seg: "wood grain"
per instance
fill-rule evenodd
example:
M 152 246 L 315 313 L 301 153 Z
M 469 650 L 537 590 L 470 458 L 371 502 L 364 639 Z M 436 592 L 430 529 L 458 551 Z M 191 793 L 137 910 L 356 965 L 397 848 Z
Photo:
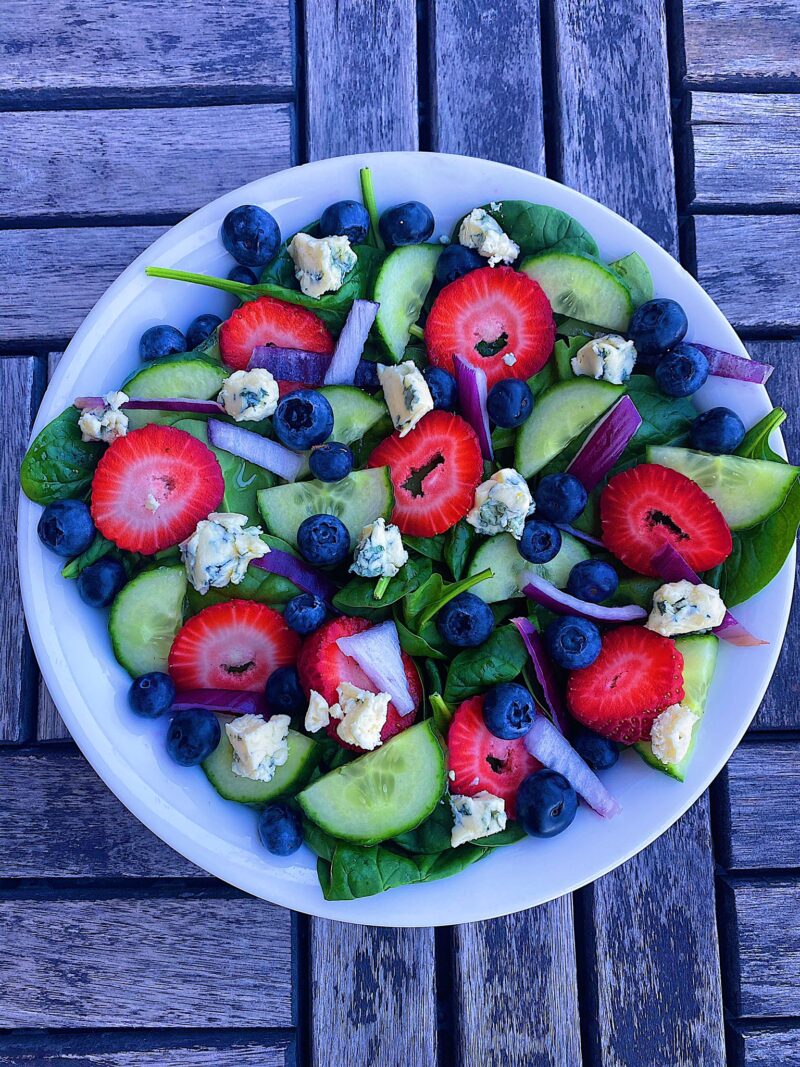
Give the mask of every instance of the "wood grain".
M 683 5 L 687 80 L 691 85 L 728 87 L 759 88 L 765 83 L 794 84 L 800 77 L 800 24 L 796 0 L 684 0 Z
M 173 1040 L 168 1033 L 144 1037 L 134 1034 L 75 1035 L 62 1033 L 54 1037 L 38 1034 L 34 1038 L 14 1037 L 0 1042 L 0 1067 L 77 1067 L 201 1067 L 287 1067 L 294 1062 L 291 1045 L 287 1040 L 241 1036 L 213 1035 L 201 1038 L 187 1038 L 182 1035 Z
M 454 964 L 453 989 L 456 1007 L 456 1057 L 459 1064 L 496 1064 L 505 1067 L 581 1067 L 581 1048 L 572 906 L 572 897 L 566 896 L 534 909 L 491 921 L 456 927 L 454 931 Z
M 800 1027 L 794 1025 L 774 1024 L 733 1023 L 729 1029 L 732 1054 L 734 1067 L 800 1067 Z
M 490 158 L 541 173 L 545 170 L 541 60 L 541 41 L 538 0 L 497 0 L 487 3 L 477 0 L 452 0 L 448 3 L 432 5 L 431 30 L 431 138 L 433 150 Z
M 5 161 L 0 173 L 0 220 L 24 219 L 71 220 L 116 216 L 131 217 L 158 214 L 185 215 L 232 188 L 291 165 L 293 109 L 289 104 L 228 107 L 158 108 L 117 111 L 111 123 L 108 111 L 0 112 L 0 156 Z
M 357 152 L 414 149 L 418 147 L 416 32 L 416 5 L 412 0 L 313 0 L 308 6 L 305 21 L 307 115 L 307 157 L 312 160 Z
M 0 1016 L 5 1027 L 121 1028 L 126 1027 L 193 1028 L 291 1026 L 291 913 L 255 899 L 241 897 L 221 900 L 202 899 L 0 900 L 0 928 L 4 950 L 0 957 Z
M 742 869 L 800 867 L 800 744 L 793 741 L 743 743 L 734 753 L 726 768 L 723 793 L 725 832 L 718 843 L 720 860 L 726 867 Z M 769 846 L 765 847 L 765 827 L 769 832 Z
M 351 1067 L 356 1064 L 372 1067 L 436 1067 L 436 1004 L 434 980 L 434 931 L 423 929 L 382 929 L 344 924 L 311 918 L 309 934 L 311 987 L 311 1067 Z

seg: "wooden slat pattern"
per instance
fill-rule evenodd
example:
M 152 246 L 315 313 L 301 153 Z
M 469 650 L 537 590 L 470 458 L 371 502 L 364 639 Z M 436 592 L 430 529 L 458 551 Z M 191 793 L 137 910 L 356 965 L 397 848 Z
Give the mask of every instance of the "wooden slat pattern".
M 0 220 L 23 218 L 31 220 L 164 214 L 185 215 L 230 189 L 292 164 L 292 107 L 288 105 L 251 105 L 238 107 L 159 108 L 118 111 L 111 123 L 108 111 L 14 112 L 0 113 L 0 156 L 5 162 L 0 174 Z
M 733 1024 L 730 1030 L 730 1045 L 736 1067 L 800 1067 L 800 1027 L 795 1026 L 747 1024 Z
M 169 1041 L 168 1035 L 149 1036 L 144 1042 L 135 1035 L 90 1037 L 60 1034 L 56 1037 L 36 1036 L 33 1040 L 13 1038 L 0 1044 L 0 1067 L 17 1067 L 34 1064 L 38 1067 L 165 1067 L 290 1067 L 294 1060 L 290 1043 L 279 1038 L 271 1040 L 248 1037 L 189 1039 L 182 1045 Z
M 433 149 L 498 160 L 541 173 L 545 167 L 541 67 L 541 43 L 538 0 L 495 0 L 491 4 L 478 0 L 453 0 L 445 4 L 433 4 L 431 32 L 431 136 Z
M 687 80 L 691 85 L 729 87 L 758 88 L 766 82 L 791 84 L 800 79 L 800 26 L 796 0 L 684 0 L 683 5 Z
M 724 801 L 727 810 L 723 812 L 725 831 L 721 843 L 720 861 L 728 868 L 783 868 L 800 867 L 800 744 L 791 740 L 742 744 L 728 762 L 725 774 Z M 769 845 L 765 848 L 765 831 L 769 837 Z

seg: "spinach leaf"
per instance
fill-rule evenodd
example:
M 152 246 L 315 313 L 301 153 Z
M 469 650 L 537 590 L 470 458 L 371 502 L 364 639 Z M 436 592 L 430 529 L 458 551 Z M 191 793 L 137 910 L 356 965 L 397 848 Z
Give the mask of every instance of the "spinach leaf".
M 332 860 L 335 849 L 338 843 L 337 839 L 326 833 L 307 818 L 303 818 L 302 827 L 303 837 L 306 844 L 316 856 L 329 862 Z
M 562 251 L 595 257 L 599 255 L 597 243 L 585 227 L 576 219 L 559 209 L 545 205 L 531 203 L 523 200 L 507 200 L 501 202 L 484 205 L 484 209 L 494 218 L 505 232 L 520 248 L 520 255 L 524 257 L 547 251 Z
M 69 579 L 76 578 L 88 566 L 116 550 L 114 543 L 97 533 L 93 542 L 85 551 L 65 565 L 61 573 L 63 577 Z
M 443 879 L 459 873 L 485 857 L 489 852 L 488 848 L 478 847 L 471 843 L 455 849 L 450 849 L 433 858 L 433 862 L 428 864 L 423 880 L 428 882 Z
M 412 549 L 419 554 L 437 562 L 442 561 L 444 550 L 444 535 L 440 534 L 429 538 L 419 538 L 412 535 L 403 535 L 403 542 L 407 549 Z
M 444 696 L 446 704 L 455 705 L 495 684 L 513 681 L 521 672 L 527 658 L 527 654 L 521 636 L 512 624 L 494 630 L 485 643 L 477 648 L 464 650 L 455 656 L 448 672 Z
M 331 890 L 331 864 L 319 856 L 317 862 L 317 869 L 318 879 L 323 892 L 324 899 L 331 899 L 329 895 Z
M 762 522 L 748 529 L 733 532 L 733 551 L 723 565 L 720 580 L 720 593 L 726 605 L 732 607 L 754 596 L 772 580 L 782 567 L 795 541 L 800 520 L 800 479 L 793 485 L 780 508 Z
M 427 657 L 431 659 L 446 659 L 446 655 L 438 648 L 424 637 L 411 631 L 395 614 L 395 624 L 397 628 L 401 648 L 410 655 L 417 657 Z M 434 633 L 430 633 L 431 627 L 425 627 L 426 636 L 433 637 Z M 438 639 L 438 630 L 435 635 Z
M 41 430 L 25 454 L 20 468 L 20 482 L 24 493 L 34 502 L 45 505 L 57 500 L 81 497 L 90 487 L 95 468 L 103 452 L 103 446 L 96 442 L 84 442 L 78 424 L 79 415 L 76 409 L 70 406 Z
M 557 340 L 554 349 L 554 362 L 558 379 L 564 381 L 575 379 L 571 364 L 571 360 L 588 340 L 585 336 L 576 336 L 567 340 Z
M 526 381 L 535 398 L 557 381 L 557 377 L 555 363 L 551 360 L 548 361 L 541 370 Z
M 675 445 L 684 443 L 697 412 L 690 399 L 669 397 L 661 393 L 654 380 L 648 376 L 635 374 L 627 382 L 626 391 L 633 401 L 643 421 L 614 470 L 614 474 L 631 465 L 641 457 L 649 445 Z
M 324 866 L 320 880 L 326 900 L 348 900 L 376 894 L 399 886 L 437 880 L 456 874 L 481 859 L 488 853 L 488 849 L 472 847 L 448 850 L 437 855 L 407 854 L 381 845 L 365 848 L 338 843 L 334 853 L 328 878 L 328 864 Z
M 431 815 L 414 829 L 394 837 L 393 842 L 408 852 L 422 854 L 437 854 L 450 849 L 451 835 L 454 820 L 448 799 L 444 798 L 439 802 Z
M 406 597 L 431 577 L 432 563 L 426 558 L 418 559 L 410 558 L 397 575 L 390 580 L 385 592 L 380 601 L 375 600 L 374 595 L 376 580 L 354 576 L 333 598 L 333 606 L 345 614 L 360 615 L 366 610 L 372 613 L 382 608 L 390 606 Z
M 640 576 L 620 577 L 618 588 L 609 600 L 609 604 L 613 606 L 637 605 L 649 611 L 652 605 L 653 592 L 663 583 L 659 580 Z
M 430 694 L 429 703 L 432 713 L 434 724 L 439 732 L 446 738 L 453 716 L 453 712 L 444 700 L 439 692 L 435 691 Z
M 444 560 L 457 582 L 461 579 L 466 569 L 469 555 L 475 536 L 475 529 L 463 519 L 450 530 L 445 539 Z
M 194 614 L 213 604 L 223 603 L 233 599 L 241 599 L 258 601 L 280 609 L 293 597 L 302 591 L 287 579 L 252 566 L 246 572 L 242 582 L 237 585 L 231 584 L 222 588 L 210 588 L 206 594 L 200 594 L 190 585 L 187 591 L 187 601 L 190 614 Z M 271 535 L 265 535 L 264 539 L 269 543 L 272 539 Z
M 769 445 L 770 434 L 781 425 L 787 417 L 787 413 L 781 408 L 775 408 L 766 415 L 747 432 L 741 444 L 734 454 L 746 458 L 766 460 L 784 463 L 785 461 Z
M 505 829 L 487 837 L 476 839 L 468 844 L 474 847 L 494 848 L 507 846 L 518 842 L 526 837 L 526 834 L 518 822 L 509 820 Z
M 441 669 L 434 658 L 428 658 L 423 660 L 423 678 L 427 691 L 431 695 L 430 699 L 440 694 L 442 688 L 443 680 Z M 434 712 L 434 720 L 436 717 Z

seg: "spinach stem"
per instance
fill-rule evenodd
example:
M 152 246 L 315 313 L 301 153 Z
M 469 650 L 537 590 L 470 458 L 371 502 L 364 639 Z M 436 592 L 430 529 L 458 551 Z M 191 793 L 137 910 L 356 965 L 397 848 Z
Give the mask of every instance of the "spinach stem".
M 369 168 L 361 168 L 359 174 L 363 201 L 370 218 L 370 235 L 375 247 L 382 251 L 386 248 L 380 235 L 378 224 L 378 212 L 371 172 Z
M 196 273 L 157 267 L 147 267 L 145 272 L 148 276 L 188 282 L 207 286 L 235 294 L 243 300 L 253 300 L 260 296 L 271 296 L 284 302 L 304 307 L 313 307 L 318 298 L 309 297 L 302 293 L 279 285 L 264 283 L 253 285 Z
M 442 607 L 459 594 L 466 591 L 477 584 L 494 576 L 490 567 L 482 571 L 450 586 L 439 600 L 428 606 L 419 618 L 416 625 L 417 632 L 421 632 L 425 625 L 430 622 Z
M 373 598 L 377 601 L 381 600 L 385 593 L 389 585 L 391 578 L 387 576 L 382 576 L 376 585 L 373 594 Z
M 424 339 L 424 330 L 415 323 L 409 327 L 409 334 L 413 337 L 420 340 Z
M 429 694 L 429 703 L 433 714 L 434 722 L 440 730 L 451 722 L 453 715 L 452 711 L 444 700 L 441 694 L 437 692 Z

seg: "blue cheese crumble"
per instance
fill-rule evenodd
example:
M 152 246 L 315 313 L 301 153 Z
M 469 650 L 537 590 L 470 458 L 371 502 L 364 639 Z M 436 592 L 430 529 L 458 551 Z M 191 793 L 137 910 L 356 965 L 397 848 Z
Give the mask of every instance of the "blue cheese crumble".
M 594 338 L 581 347 L 571 361 L 571 367 L 575 376 L 586 376 L 620 385 L 628 381 L 636 363 L 637 354 L 634 342 L 614 334 L 610 334 Z
M 231 770 L 236 775 L 257 781 L 268 782 L 273 779 L 276 769 L 287 762 L 289 754 L 288 745 L 288 736 L 291 719 L 288 715 L 275 715 L 266 721 L 259 715 L 248 714 L 236 718 L 225 726 L 226 734 L 234 752 Z
M 330 236 L 318 239 L 302 232 L 294 236 L 288 246 L 288 252 L 295 266 L 295 276 L 304 295 L 315 297 L 320 297 L 326 293 L 338 291 L 343 284 L 346 274 L 352 270 L 358 259 L 350 244 L 349 239 L 344 236 Z
M 670 706 L 663 710 L 653 723 L 650 742 L 653 755 L 663 764 L 673 764 L 681 762 L 687 755 L 690 747 L 693 729 L 699 718 L 690 708 L 683 704 L 678 703 Z
M 458 240 L 461 245 L 474 249 L 482 256 L 488 259 L 488 264 L 493 267 L 500 263 L 510 264 L 516 260 L 520 252 L 519 246 L 508 237 L 493 217 L 481 208 L 474 208 L 462 221 L 459 229 Z
M 353 563 L 350 567 L 350 571 L 364 578 L 395 577 L 408 559 L 408 554 L 403 545 L 399 528 L 393 524 L 386 525 L 384 517 L 380 517 L 362 529 L 356 546 Z
M 211 513 L 208 518 L 199 522 L 193 534 L 179 546 L 189 582 L 198 593 L 205 594 L 210 587 L 222 588 L 230 584 L 238 584 L 244 579 L 250 561 L 264 557 L 269 551 L 269 547 L 260 537 L 261 527 L 247 527 L 248 516 L 235 513 Z
M 329 725 L 331 718 L 340 719 L 342 715 L 340 704 L 329 705 L 322 695 L 315 690 L 311 690 L 308 706 L 305 717 L 304 725 L 307 732 L 315 733 Z
M 663 636 L 674 636 L 709 630 L 721 624 L 726 613 L 726 609 L 718 590 L 705 584 L 695 584 L 685 580 L 677 582 L 664 584 L 656 590 L 653 596 L 653 606 L 645 627 Z
M 118 438 L 126 435 L 128 428 L 128 417 L 120 407 L 129 400 L 128 395 L 121 391 L 113 391 L 106 394 L 103 398 L 103 406 L 83 410 L 78 420 L 78 425 L 81 431 L 83 441 L 87 442 L 92 441 L 96 442 L 111 443 Z
M 380 734 L 386 722 L 391 695 L 386 693 L 375 694 L 361 689 L 348 682 L 343 682 L 338 687 L 339 703 L 328 708 L 331 719 L 340 719 L 336 731 L 339 737 L 344 741 L 367 751 L 373 750 L 382 744 Z
M 500 533 L 510 533 L 517 541 L 521 538 L 527 516 L 533 512 L 535 508 L 529 488 L 524 478 L 514 468 L 505 468 L 497 472 L 477 487 L 472 508 L 465 518 L 480 534 L 488 536 Z
M 238 370 L 226 378 L 216 400 L 236 422 L 245 422 L 258 421 L 272 415 L 276 409 L 279 398 L 279 387 L 273 375 L 267 369 L 256 368 L 249 370 Z
M 427 383 L 421 372 L 412 361 L 408 360 L 395 366 L 377 365 L 378 373 L 385 400 L 394 426 L 400 437 L 406 436 L 428 412 L 433 411 L 434 403 Z
M 448 795 L 455 822 L 451 832 L 451 847 L 455 848 L 469 842 L 504 830 L 507 822 L 504 800 L 484 790 L 472 796 L 454 794 Z

